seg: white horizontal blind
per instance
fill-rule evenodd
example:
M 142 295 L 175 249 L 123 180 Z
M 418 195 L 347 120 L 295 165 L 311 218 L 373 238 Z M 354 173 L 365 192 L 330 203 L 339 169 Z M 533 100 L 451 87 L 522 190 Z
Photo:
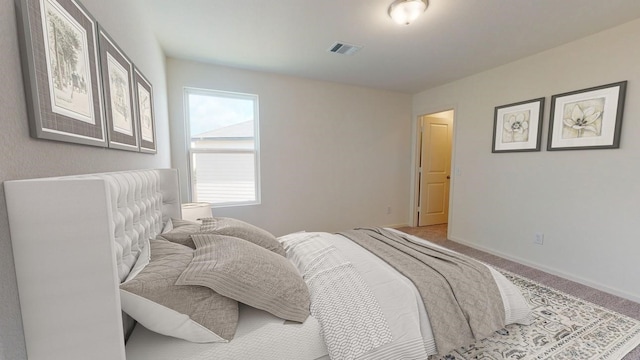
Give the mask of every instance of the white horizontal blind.
M 193 193 L 197 201 L 202 201 L 216 204 L 255 201 L 256 197 L 255 170 L 254 164 L 256 155 L 252 152 L 248 153 L 205 153 L 192 151 L 192 161 L 195 177 Z
M 188 136 L 191 195 L 194 202 L 208 202 L 218 206 L 249 204 L 259 203 L 259 193 L 258 118 L 257 96 L 253 95 L 187 88 L 184 93 L 190 132 Z

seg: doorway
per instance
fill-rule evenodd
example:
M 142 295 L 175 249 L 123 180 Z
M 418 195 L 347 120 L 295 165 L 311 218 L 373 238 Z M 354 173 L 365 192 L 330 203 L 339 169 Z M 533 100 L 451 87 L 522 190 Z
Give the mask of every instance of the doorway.
M 453 109 L 447 111 L 420 116 L 418 123 L 418 132 L 417 187 L 415 215 L 417 226 L 426 226 L 448 223 L 449 209 L 449 198 L 451 174 L 452 140 L 454 113 Z

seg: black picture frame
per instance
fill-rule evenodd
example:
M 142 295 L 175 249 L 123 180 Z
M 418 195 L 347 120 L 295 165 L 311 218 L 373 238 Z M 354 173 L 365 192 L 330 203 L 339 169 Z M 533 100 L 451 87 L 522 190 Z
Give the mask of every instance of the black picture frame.
M 566 150 L 608 149 L 619 148 L 626 91 L 627 81 L 623 81 L 605 85 L 553 95 L 551 99 L 550 121 L 548 136 L 547 150 L 551 151 Z
M 137 126 L 139 130 L 139 136 L 140 152 L 155 154 L 157 152 L 156 143 L 156 128 L 154 107 L 153 100 L 153 88 L 151 84 L 138 68 L 134 64 L 134 88 L 136 108 L 136 112 Z
M 494 119 L 492 149 L 492 153 L 519 152 L 540 151 L 541 147 L 541 138 L 545 97 L 533 99 L 500 106 L 495 107 L 494 112 Z
M 99 53 L 101 69 L 103 95 L 105 106 L 106 131 L 108 136 L 108 147 L 111 148 L 139 152 L 139 140 L 134 97 L 134 90 L 133 63 L 109 35 L 102 26 L 98 25 Z
M 30 135 L 35 138 L 75 143 L 103 147 L 107 147 L 107 137 L 105 129 L 98 56 L 97 23 L 91 14 L 78 2 L 71 0 L 16 0 L 20 48 L 29 122 Z

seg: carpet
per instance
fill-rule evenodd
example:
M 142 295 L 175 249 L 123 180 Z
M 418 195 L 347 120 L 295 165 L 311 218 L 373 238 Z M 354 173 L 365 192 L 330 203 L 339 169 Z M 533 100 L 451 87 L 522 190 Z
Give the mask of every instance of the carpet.
M 429 360 L 487 360 L 512 359 L 541 360 L 545 359 L 566 360 L 617 360 L 640 344 L 640 321 L 570 295 L 507 271 L 498 269 L 521 290 L 533 310 L 533 322 L 530 326 L 516 325 L 509 325 L 495 333 L 490 337 L 442 356 L 432 356 Z

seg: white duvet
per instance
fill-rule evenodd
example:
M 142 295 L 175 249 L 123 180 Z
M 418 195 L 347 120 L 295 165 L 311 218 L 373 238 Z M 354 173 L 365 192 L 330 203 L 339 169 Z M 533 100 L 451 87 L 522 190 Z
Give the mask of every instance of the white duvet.
M 352 264 L 365 282 L 378 303 L 390 329 L 393 340 L 366 351 L 349 352 L 347 356 L 335 356 L 331 351 L 331 347 L 339 347 L 339 344 L 333 344 L 333 339 L 324 338 L 333 359 L 345 358 L 360 359 L 424 359 L 428 356 L 437 352 L 427 313 L 423 304 L 419 293 L 411 281 L 399 273 L 384 261 L 343 236 L 325 233 L 296 233 L 279 238 L 287 251 L 287 255 L 296 265 L 306 279 L 309 268 L 319 257 L 324 256 L 321 249 L 335 248 L 341 257 Z M 529 323 L 530 309 L 517 288 L 500 273 L 489 267 L 500 291 L 505 309 L 505 323 Z M 419 244 L 427 241 L 410 235 L 409 239 Z M 309 283 L 313 301 L 315 288 Z M 323 325 L 322 317 L 314 314 L 312 305 L 312 312 Z M 369 326 L 382 326 L 369 320 Z M 340 316 L 341 312 L 337 311 L 328 316 Z M 323 327 L 323 333 L 332 331 Z M 346 328 L 343 323 L 340 328 Z M 345 342 L 344 347 L 350 347 Z
M 424 359 L 437 352 L 427 313 L 418 292 L 413 283 L 385 262 L 343 236 L 327 233 L 299 232 L 278 238 L 287 251 L 287 256 L 298 268 L 309 286 L 312 299 L 311 316 L 302 324 L 291 324 L 262 311 L 242 306 L 238 329 L 234 339 L 230 343 L 196 344 L 155 334 L 137 325 L 127 345 L 127 360 L 146 360 L 181 359 L 188 360 L 247 359 L 300 360 L 321 358 L 329 354 L 332 359 Z M 501 274 L 489 266 L 500 291 L 504 303 L 506 323 L 529 323 L 530 309 L 518 289 Z M 409 236 L 416 243 L 426 242 L 420 238 Z

